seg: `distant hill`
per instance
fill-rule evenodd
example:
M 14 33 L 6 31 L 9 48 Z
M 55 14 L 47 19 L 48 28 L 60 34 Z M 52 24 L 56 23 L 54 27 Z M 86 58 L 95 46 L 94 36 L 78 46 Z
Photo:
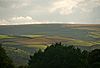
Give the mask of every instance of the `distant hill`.
M 87 24 L 80 24 L 82 25 L 78 24 L 73 25 L 75 24 L 43 24 L 39 25 L 12 25 L 4 26 L 0 26 L 0 34 L 11 35 L 17 35 L 15 36 L 24 35 L 31 35 L 36 34 L 49 36 L 47 35 L 56 35 L 61 36 L 70 37 L 83 40 L 92 40 L 92 38 L 88 36 L 89 34 L 89 32 L 93 32 L 99 30 L 100 32 L 100 26 L 98 23 L 97 25 L 95 24 L 87 25 L 89 24 L 85 25 Z

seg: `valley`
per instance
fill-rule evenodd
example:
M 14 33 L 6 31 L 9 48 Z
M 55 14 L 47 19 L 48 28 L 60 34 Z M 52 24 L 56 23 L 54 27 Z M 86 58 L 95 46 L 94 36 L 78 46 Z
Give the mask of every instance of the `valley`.
M 26 64 L 28 59 L 29 59 L 29 56 L 34 54 L 35 51 L 36 53 L 39 49 L 43 50 L 48 46 L 57 42 L 61 42 L 63 44 L 71 45 L 81 48 L 83 50 L 92 50 L 96 48 L 99 48 L 100 50 L 100 25 L 96 24 L 95 25 L 91 24 L 92 25 L 84 24 L 82 25 L 78 24 L 74 24 L 76 25 L 72 24 L 71 25 L 69 24 L 43 24 L 39 25 L 18 25 L 0 26 L 0 43 L 2 43 L 8 55 L 14 60 L 15 64 L 19 65 Z

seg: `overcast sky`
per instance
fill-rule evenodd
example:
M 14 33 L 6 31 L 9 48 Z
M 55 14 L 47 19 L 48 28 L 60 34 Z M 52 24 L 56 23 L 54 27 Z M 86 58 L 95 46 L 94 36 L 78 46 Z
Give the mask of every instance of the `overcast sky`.
M 17 24 L 15 25 L 22 24 L 39 24 L 46 23 L 44 24 L 53 23 L 60 23 L 81 24 L 79 23 L 86 24 L 100 24 L 100 0 L 0 0 L 0 25 L 13 25 Z

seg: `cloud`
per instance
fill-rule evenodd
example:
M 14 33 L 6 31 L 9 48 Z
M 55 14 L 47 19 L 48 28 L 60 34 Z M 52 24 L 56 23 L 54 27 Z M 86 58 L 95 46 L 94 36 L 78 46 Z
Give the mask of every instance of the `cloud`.
M 57 11 L 61 14 L 67 15 L 73 12 L 73 8 L 79 7 L 78 6 L 78 4 L 83 1 L 85 0 L 56 0 L 52 5 L 52 9 L 51 7 L 50 11 L 53 12 Z
M 20 16 L 21 17 L 13 17 L 9 19 L 4 20 L 6 19 L 0 20 L 0 25 L 15 25 L 28 24 L 75 24 L 75 22 L 63 22 L 51 21 L 52 22 L 47 21 L 43 20 L 45 21 L 38 21 L 31 18 L 33 17 L 28 16 L 24 17 Z
M 30 5 L 32 0 L 8 0 L 10 1 L 6 0 L 0 0 L 0 7 L 11 8 L 19 8 L 24 7 Z
M 31 19 L 33 18 L 29 16 L 24 17 L 20 16 L 18 17 L 14 17 L 4 20 L 5 19 L 1 20 L 0 21 L 0 25 L 14 25 L 27 24 L 39 24 L 39 22 L 35 20 Z
M 24 17 L 20 16 L 21 17 L 14 17 L 9 20 L 16 21 L 31 21 L 32 19 L 32 18 L 28 16 Z
M 80 3 L 78 6 L 81 10 L 85 12 L 89 12 L 93 10 L 95 8 L 99 6 L 100 6 L 100 0 L 87 0 L 89 1 L 84 0 L 84 2 Z
M 83 24 L 83 21 L 87 23 L 91 22 L 94 23 L 95 23 L 97 19 L 98 21 L 100 18 L 100 0 L 0 0 L 0 19 L 1 23 L 0 24 L 25 24 L 30 23 L 28 24 L 33 23 L 33 24 L 36 23 L 44 23 L 45 21 L 45 24 L 49 23 L 53 24 L 54 23 L 64 23 L 68 22 L 73 23 L 71 24 L 78 22 L 82 22 Z M 100 23 L 99 21 L 98 23 Z M 89 19 L 89 22 L 88 21 Z
M 3 19 L 4 20 L 0 20 L 0 25 L 8 25 L 9 23 L 9 22 Z
M 68 15 L 74 12 L 73 11 L 73 10 L 79 8 L 81 11 L 86 12 L 93 10 L 94 8 L 100 6 L 100 0 L 56 0 L 52 5 L 52 6 L 50 10 L 51 13 L 59 11 L 58 12 L 62 15 Z

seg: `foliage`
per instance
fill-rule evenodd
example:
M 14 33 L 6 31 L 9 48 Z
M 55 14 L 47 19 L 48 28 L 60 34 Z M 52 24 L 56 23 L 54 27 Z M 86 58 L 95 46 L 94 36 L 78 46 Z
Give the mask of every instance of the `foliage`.
M 6 50 L 7 55 L 12 59 L 14 64 L 17 66 L 27 64 L 28 59 L 31 54 L 25 50 L 19 48 L 13 47 L 7 46 L 9 47 L 5 46 L 1 46 Z
M 97 49 L 93 50 L 93 51 L 89 53 L 89 55 L 88 59 L 90 68 L 100 68 L 100 49 Z
M 1 43 L 0 45 L 0 68 L 14 68 L 13 62 L 12 61 L 7 55 L 5 51 L 1 46 L 3 45 Z
M 22 66 L 17 67 L 20 68 L 28 68 L 27 64 L 26 66 L 20 65 Z
M 44 50 L 44 52 L 40 50 L 32 56 L 30 56 L 30 59 L 28 65 L 29 63 L 29 68 L 100 68 L 100 49 L 96 49 L 92 51 L 88 52 L 84 50 L 85 51 L 82 51 L 78 48 L 72 47 L 74 46 L 70 46 L 62 45 L 60 42 L 59 44 L 57 43 L 55 44 L 54 44 L 48 47 Z
M 29 68 L 67 68 L 65 67 L 70 68 L 87 68 L 88 66 L 87 58 L 88 54 L 88 52 L 86 51 L 82 51 L 78 48 L 76 48 L 72 46 L 67 46 L 61 44 L 61 43 L 58 43 L 54 44 L 48 47 L 44 50 L 44 52 L 40 50 L 36 53 L 35 52 L 34 56 L 30 56 L 30 59 L 28 65 L 29 63 Z
M 30 56 L 30 59 L 28 63 L 28 67 L 27 64 L 22 65 L 17 67 L 18 68 L 100 68 L 100 49 L 96 49 L 89 52 L 88 52 L 84 50 L 83 51 L 76 47 L 67 45 L 64 45 L 60 43 L 55 43 L 57 44 L 51 44 L 53 45 L 49 46 L 44 50 L 39 50 L 38 52 L 36 51 L 33 56 Z M 7 55 L 5 51 L 2 47 L 1 45 L 3 44 L 0 44 L 0 68 L 15 68 L 12 61 Z M 16 54 L 17 52 L 21 52 L 22 55 L 25 56 L 24 54 L 26 54 L 26 52 L 24 52 L 18 49 L 15 49 Z M 14 52 L 13 50 L 11 53 Z M 11 57 L 14 58 L 14 57 L 15 56 Z

